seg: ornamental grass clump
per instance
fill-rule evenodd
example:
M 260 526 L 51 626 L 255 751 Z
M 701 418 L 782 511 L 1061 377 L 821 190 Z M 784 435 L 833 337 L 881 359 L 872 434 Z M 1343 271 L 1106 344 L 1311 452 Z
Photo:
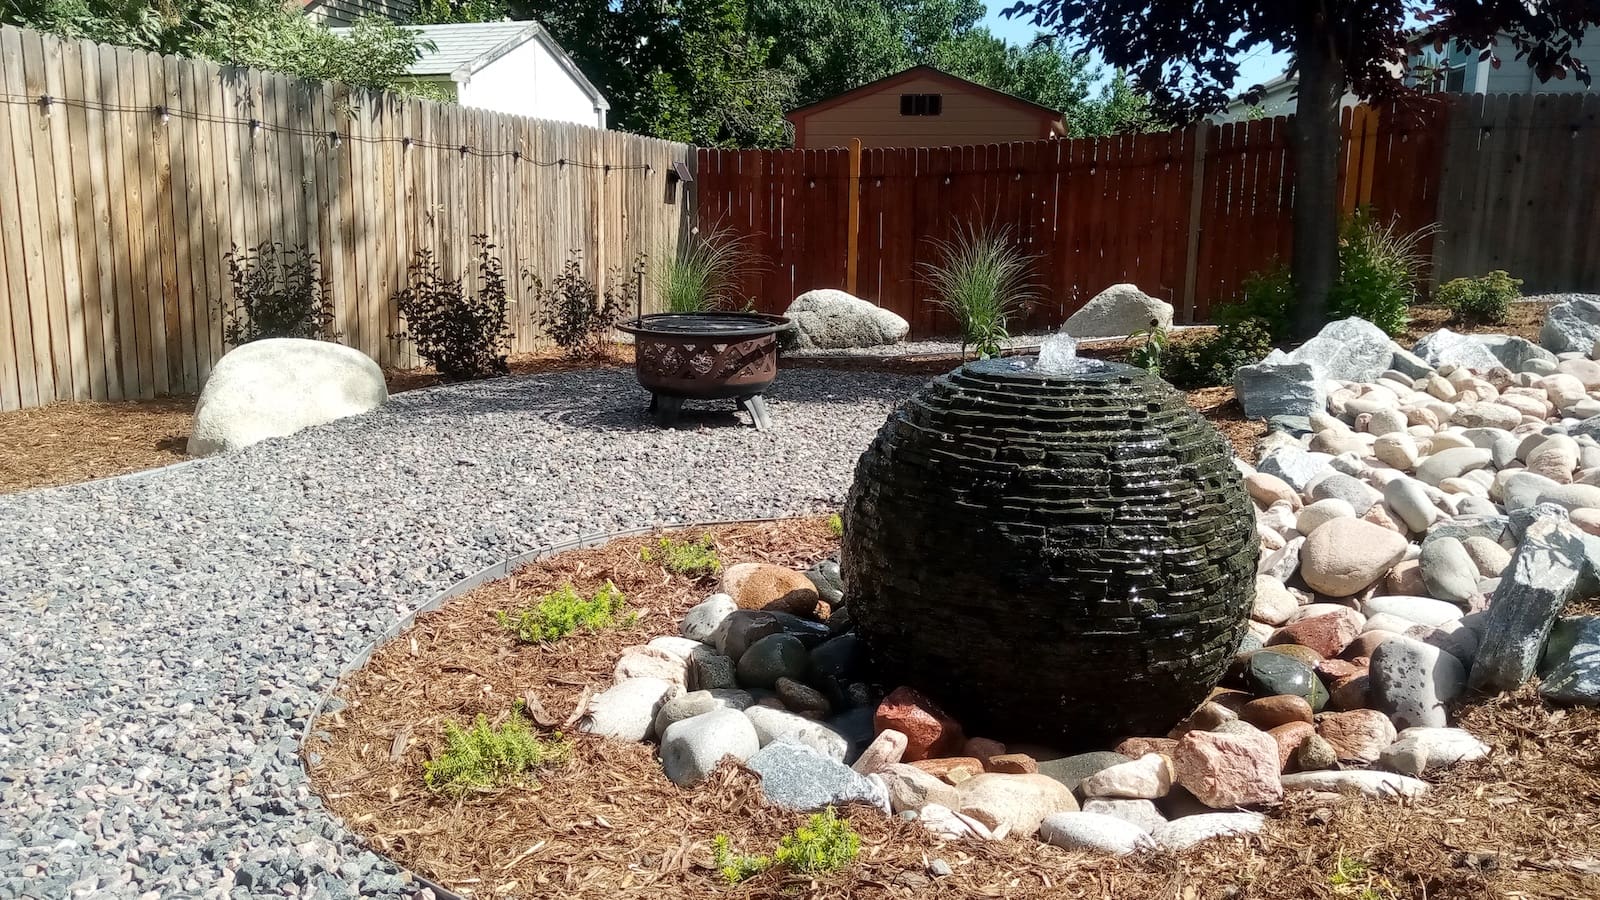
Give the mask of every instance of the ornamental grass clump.
M 960 325 L 963 337 L 962 356 L 971 344 L 981 358 L 999 356 L 1002 342 L 1008 337 L 1010 324 L 1037 300 L 1033 268 L 1034 258 L 1019 248 L 1009 227 L 977 226 L 957 226 L 955 238 L 947 241 L 934 240 L 937 261 L 918 265 L 932 293 L 931 301 L 954 317 Z
M 528 726 L 519 703 L 503 726 L 491 726 L 486 716 L 479 713 L 471 729 L 463 729 L 452 720 L 444 723 L 445 750 L 437 757 L 424 765 L 424 783 L 431 791 L 454 796 L 516 784 L 532 783 L 527 773 L 537 768 L 562 762 L 567 758 L 570 748 L 558 733 L 550 740 L 542 739 Z
M 666 261 L 654 277 L 655 286 L 667 310 L 674 313 L 701 312 L 718 309 L 734 309 L 740 307 L 739 285 L 745 276 L 754 270 L 755 263 L 748 239 L 727 227 L 718 227 L 703 235 L 697 230 L 684 241 L 675 254 L 666 255 Z
M 707 534 L 694 541 L 679 541 L 663 536 L 654 548 L 647 546 L 640 549 L 640 560 L 646 562 L 659 562 L 668 572 L 691 578 L 699 578 L 719 574 L 723 567 L 715 549 L 713 536 Z
M 569 584 L 540 598 L 539 602 L 509 614 L 503 611 L 495 612 L 501 627 L 512 632 L 524 643 L 551 643 L 578 631 L 593 632 L 631 621 L 632 614 L 622 618 L 626 598 L 609 580 L 590 598 L 584 598 Z

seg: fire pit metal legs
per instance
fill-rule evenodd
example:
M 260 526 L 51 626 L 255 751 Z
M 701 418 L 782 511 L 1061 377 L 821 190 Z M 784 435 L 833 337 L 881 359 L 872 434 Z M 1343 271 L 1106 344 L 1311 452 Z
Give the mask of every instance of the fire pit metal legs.
M 660 427 L 672 427 L 676 424 L 682 409 L 684 398 L 670 396 L 659 394 L 653 394 L 648 408 L 653 414 L 655 423 Z M 757 431 L 765 432 L 771 429 L 771 420 L 761 394 L 736 398 L 738 406 L 749 414 Z

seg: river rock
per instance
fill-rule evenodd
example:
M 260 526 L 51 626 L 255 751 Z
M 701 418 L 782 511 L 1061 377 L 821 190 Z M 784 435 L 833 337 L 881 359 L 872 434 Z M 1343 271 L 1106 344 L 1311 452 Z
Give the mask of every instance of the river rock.
M 908 810 L 919 810 L 931 803 L 949 808 L 959 803 L 960 795 L 956 787 L 931 774 L 908 764 L 894 763 L 887 766 L 877 773 L 884 779 L 891 802 L 892 809 L 896 814 Z
M 760 749 L 754 728 L 749 719 L 736 709 L 722 708 L 672 722 L 663 730 L 660 751 L 663 768 L 667 777 L 679 786 L 690 786 L 703 780 L 722 759 L 729 757 L 741 762 L 750 758 Z
M 1338 759 L 1366 764 L 1377 760 L 1384 749 L 1394 742 L 1397 736 L 1395 727 L 1388 717 L 1379 711 L 1368 709 L 1358 709 L 1345 712 L 1323 713 L 1317 720 L 1317 733 L 1333 746 Z
M 1454 604 L 1426 597 L 1397 595 L 1372 597 L 1363 603 L 1362 612 L 1368 619 L 1366 628 L 1371 629 L 1383 627 L 1383 623 L 1378 623 L 1376 617 L 1385 614 L 1396 617 L 1411 623 L 1436 626 L 1461 618 L 1463 610 Z
M 1304 698 L 1313 710 L 1319 710 L 1327 703 L 1327 690 L 1310 665 L 1279 652 L 1263 650 L 1250 655 L 1246 667 L 1247 680 L 1253 693 L 1261 696 L 1292 695 Z
M 1478 568 L 1461 541 L 1449 537 L 1427 542 L 1422 548 L 1420 558 L 1423 580 L 1430 597 L 1465 606 L 1478 597 Z
M 1133 761 L 1134 757 L 1111 751 L 1093 751 L 1050 760 L 1041 759 L 1038 763 L 1039 773 L 1056 780 L 1071 790 L 1076 790 L 1085 779 L 1105 769 Z
M 958 811 L 980 821 L 993 832 L 1029 836 L 1035 834 L 1044 818 L 1053 813 L 1079 810 L 1072 791 L 1055 780 L 1043 775 L 982 773 L 958 785 L 960 800 Z
M 1256 588 L 1251 615 L 1252 619 L 1271 625 L 1279 625 L 1287 621 L 1299 607 L 1298 599 L 1277 579 L 1259 574 L 1256 578 Z
M 809 656 L 803 643 L 795 636 L 785 633 L 779 633 L 764 637 L 752 644 L 739 659 L 736 672 L 740 683 L 744 687 L 774 688 L 780 678 L 796 679 L 804 676 L 809 662 Z
M 710 596 L 703 602 L 691 608 L 685 615 L 680 624 L 680 634 L 686 639 L 710 643 L 717 629 L 727 617 L 739 607 L 728 594 L 717 593 Z
M 1130 799 L 1155 799 L 1165 796 L 1171 789 L 1173 776 L 1170 759 L 1161 753 L 1148 753 L 1136 760 L 1106 768 L 1084 779 L 1078 787 L 1085 797 Z
M 1258 471 L 1275 477 L 1290 485 L 1296 492 L 1304 492 L 1310 483 L 1326 471 L 1331 464 L 1332 458 L 1329 454 L 1313 453 L 1297 447 L 1283 447 L 1263 457 L 1256 467 Z
M 1297 619 L 1279 629 L 1268 642 L 1269 646 L 1295 644 L 1313 649 L 1323 658 L 1337 656 L 1362 630 L 1365 620 L 1358 611 L 1342 607 L 1326 614 Z
M 740 563 L 729 567 L 722 573 L 721 592 L 733 598 L 739 608 L 783 612 L 804 617 L 814 615 L 818 609 L 819 596 L 812 582 L 803 574 L 787 567 L 761 563 Z
M 1092 798 L 1082 803 L 1082 810 L 1118 818 L 1128 822 L 1148 833 L 1167 821 L 1153 801 L 1140 799 L 1114 799 Z
M 1155 841 L 1144 829 L 1123 819 L 1091 812 L 1076 811 L 1053 813 L 1042 820 L 1039 830 L 1041 840 L 1063 849 L 1088 851 L 1121 856 L 1155 848 Z
M 1358 519 L 1337 519 L 1326 523 L 1307 539 L 1300 553 L 1300 573 L 1310 587 L 1329 596 L 1342 597 L 1355 595 L 1376 581 L 1405 556 L 1407 543 L 1404 538 L 1380 526 Z
M 1417 777 L 1438 771 L 1461 762 L 1475 761 L 1488 755 L 1489 747 L 1466 731 L 1459 728 L 1410 727 L 1400 731 L 1396 740 L 1382 751 L 1378 760 L 1385 768 L 1408 776 Z
M 753 705 L 755 699 L 746 691 L 734 689 L 698 690 L 681 694 L 663 703 L 656 715 L 654 722 L 654 734 L 663 736 L 667 729 L 673 724 L 717 710 L 726 709 L 741 711 Z
M 1449 725 L 1446 705 L 1462 693 L 1466 686 L 1466 673 L 1460 661 L 1437 647 L 1409 637 L 1399 636 L 1383 642 L 1374 652 L 1369 667 L 1371 701 L 1377 710 L 1387 715 L 1398 729 L 1416 726 L 1445 727 Z
M 687 687 L 692 691 L 714 690 L 737 687 L 736 664 L 734 660 L 726 656 L 713 653 L 706 653 L 691 657 L 688 664 Z
M 1427 792 L 1427 784 L 1415 778 L 1394 773 L 1369 770 L 1346 770 L 1304 772 L 1281 777 L 1285 792 L 1304 791 L 1362 796 L 1371 799 L 1416 798 Z
M 1386 483 L 1383 490 L 1383 497 L 1388 506 L 1410 531 L 1420 533 L 1426 531 L 1440 515 L 1440 511 L 1432 501 L 1422 483 L 1409 477 L 1398 477 Z
M 790 712 L 765 706 L 757 705 L 745 709 L 744 713 L 754 727 L 762 748 L 781 740 L 802 745 L 832 759 L 843 761 L 849 756 L 850 741 L 830 727 Z
M 674 682 L 659 678 L 639 677 L 621 681 L 590 699 L 585 714 L 578 724 L 578 731 L 629 741 L 642 741 L 651 735 L 656 715 L 665 702 L 675 696 L 680 688 Z
M 1190 815 L 1171 820 L 1152 831 L 1151 836 L 1161 849 L 1175 853 L 1180 852 L 1208 840 L 1224 837 L 1242 836 L 1259 833 L 1264 825 L 1265 817 L 1257 813 L 1245 812 L 1224 812 Z
M 1356 478 L 1340 472 L 1332 472 L 1313 482 L 1306 493 L 1312 501 L 1322 501 L 1332 499 L 1343 501 L 1351 507 L 1353 516 L 1363 516 L 1371 506 L 1381 500 L 1382 496 L 1375 488 Z
M 1491 458 L 1490 451 L 1475 447 L 1469 448 L 1454 448 L 1435 453 L 1423 460 L 1416 468 L 1416 478 L 1426 484 L 1438 485 L 1442 480 L 1460 476 L 1467 472 L 1489 465 Z
M 907 745 L 906 735 L 892 729 L 886 729 L 878 734 L 852 765 L 853 769 L 863 774 L 871 774 L 884 771 L 890 766 L 900 763 Z

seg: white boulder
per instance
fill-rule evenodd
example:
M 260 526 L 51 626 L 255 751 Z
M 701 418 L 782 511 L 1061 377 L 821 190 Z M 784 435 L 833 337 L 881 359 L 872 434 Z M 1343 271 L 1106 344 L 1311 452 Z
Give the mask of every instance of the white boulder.
M 236 450 L 270 438 L 286 436 L 309 427 L 368 412 L 384 403 L 389 398 L 382 372 L 372 359 L 355 349 L 330 342 L 288 338 L 258 340 L 229 351 L 212 370 L 197 405 L 187 451 L 192 456 L 205 456 Z
M 795 299 L 785 313 L 795 324 L 795 345 L 801 349 L 845 349 L 893 344 L 903 340 L 909 331 L 909 323 L 897 314 L 840 290 L 819 289 L 805 292 Z
M 1066 320 L 1059 331 L 1078 338 L 1118 337 L 1149 329 L 1153 319 L 1159 328 L 1170 328 L 1173 321 L 1173 308 L 1170 304 L 1148 295 L 1131 283 L 1119 283 L 1106 288 Z

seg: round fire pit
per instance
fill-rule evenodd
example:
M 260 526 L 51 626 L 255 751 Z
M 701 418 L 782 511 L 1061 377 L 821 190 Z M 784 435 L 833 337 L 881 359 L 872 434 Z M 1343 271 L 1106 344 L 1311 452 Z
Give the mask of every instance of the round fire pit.
M 1097 747 L 1130 735 L 1163 734 L 1207 697 L 1240 645 L 1252 601 L 1257 547 L 1251 506 L 1224 439 L 1167 384 L 1133 367 L 1080 359 L 1052 374 L 1028 358 L 974 362 L 934 381 L 895 411 L 860 459 L 846 506 L 842 565 L 848 608 L 882 684 L 917 687 L 952 712 L 972 735 L 1039 742 L 1065 749 Z
M 635 336 L 636 376 L 641 386 L 652 393 L 651 408 L 658 424 L 664 427 L 674 425 L 685 400 L 735 399 L 750 414 L 757 429 L 765 432 L 771 425 L 761 394 L 777 376 L 778 334 L 792 327 L 790 320 L 783 316 L 737 312 L 709 312 L 705 313 L 665 313 L 645 315 L 617 327 Z

